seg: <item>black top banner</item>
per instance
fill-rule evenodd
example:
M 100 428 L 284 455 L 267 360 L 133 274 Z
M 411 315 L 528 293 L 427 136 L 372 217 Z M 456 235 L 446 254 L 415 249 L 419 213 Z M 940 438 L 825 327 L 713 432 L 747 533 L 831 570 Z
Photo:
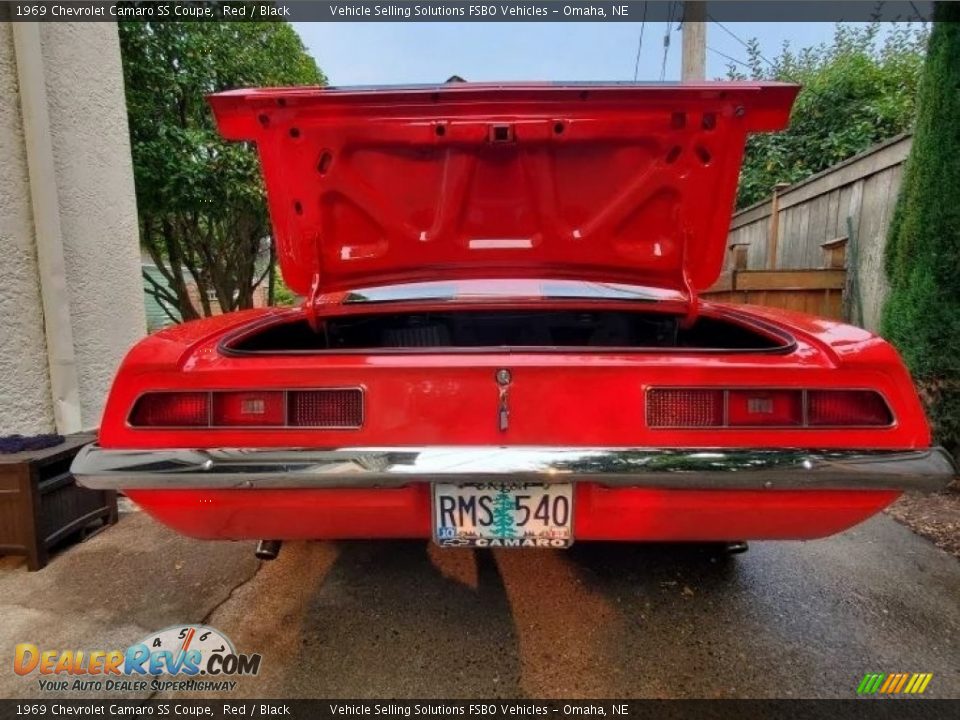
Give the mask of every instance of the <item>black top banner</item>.
M 0 20 L 52 22 L 137 20 L 159 22 L 249 21 L 344 22 L 601 22 L 681 21 L 683 3 L 664 0 L 621 0 L 617 2 L 601 0 L 516 0 L 512 2 L 466 2 L 459 0 L 303 0 L 263 2 L 193 2 L 189 1 L 121 2 L 39 0 L 33 1 L 0 0 Z M 821 0 L 714 0 L 706 5 L 710 18 L 728 22 L 887 22 L 930 21 L 934 3 L 921 0 L 896 1 L 850 0 L 832 2 Z

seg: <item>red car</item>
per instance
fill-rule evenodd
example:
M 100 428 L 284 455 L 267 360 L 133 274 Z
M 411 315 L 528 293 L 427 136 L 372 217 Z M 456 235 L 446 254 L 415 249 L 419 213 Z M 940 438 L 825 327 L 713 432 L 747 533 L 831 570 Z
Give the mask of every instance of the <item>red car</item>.
M 880 511 L 906 489 L 940 489 L 955 473 L 947 453 L 931 444 L 930 430 L 908 373 L 890 344 L 862 329 L 781 310 L 707 303 L 697 298 L 720 274 L 746 134 L 784 128 L 797 87 L 771 83 L 696 84 L 475 84 L 373 89 L 296 88 L 233 91 L 210 97 L 220 129 L 227 138 L 255 142 L 260 153 L 283 278 L 306 301 L 295 309 L 260 309 L 186 323 L 147 337 L 128 353 L 111 392 L 98 438 L 74 462 L 73 473 L 88 487 L 121 489 L 158 520 L 187 535 L 203 538 L 258 538 L 269 557 L 285 538 L 432 538 L 441 545 L 559 547 L 586 540 L 728 541 L 814 538 L 836 533 Z

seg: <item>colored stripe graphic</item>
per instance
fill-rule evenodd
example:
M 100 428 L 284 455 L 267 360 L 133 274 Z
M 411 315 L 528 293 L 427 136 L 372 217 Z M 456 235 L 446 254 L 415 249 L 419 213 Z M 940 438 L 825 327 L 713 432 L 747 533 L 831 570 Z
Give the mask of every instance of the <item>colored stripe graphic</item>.
M 883 677 L 878 674 L 870 673 L 866 673 L 857 689 L 857 694 L 869 694 L 874 692 L 873 687 L 878 678 Z
M 858 695 L 871 694 L 923 694 L 933 677 L 933 673 L 867 673 L 863 677 L 856 691 Z

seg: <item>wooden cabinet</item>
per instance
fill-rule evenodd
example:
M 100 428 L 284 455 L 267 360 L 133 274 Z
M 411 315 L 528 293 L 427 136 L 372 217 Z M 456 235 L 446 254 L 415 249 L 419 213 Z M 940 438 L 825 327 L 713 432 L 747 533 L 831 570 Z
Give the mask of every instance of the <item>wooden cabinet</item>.
M 84 537 L 117 521 L 116 493 L 112 491 L 91 490 L 78 486 L 69 471 L 71 462 L 80 448 L 94 439 L 92 435 L 68 436 L 60 445 L 44 449 L 0 455 L 0 554 L 25 555 L 30 571 L 39 570 L 47 564 L 50 549 L 65 540 Z

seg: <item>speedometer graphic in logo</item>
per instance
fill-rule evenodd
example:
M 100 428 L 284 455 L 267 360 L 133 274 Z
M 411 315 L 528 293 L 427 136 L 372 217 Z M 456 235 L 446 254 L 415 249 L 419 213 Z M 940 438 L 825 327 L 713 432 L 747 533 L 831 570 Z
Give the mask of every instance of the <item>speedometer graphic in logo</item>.
M 209 626 L 189 624 L 169 627 L 145 637 L 127 653 L 133 664 L 154 675 L 163 674 L 218 674 L 223 671 L 229 674 L 238 657 L 232 642 L 223 633 Z
M 202 625 L 183 625 L 169 627 L 143 638 L 140 643 L 145 645 L 153 651 L 164 650 L 176 653 L 184 653 L 192 650 L 199 651 L 203 657 L 207 657 L 209 653 L 235 654 L 234 646 L 226 636 L 214 628 Z

